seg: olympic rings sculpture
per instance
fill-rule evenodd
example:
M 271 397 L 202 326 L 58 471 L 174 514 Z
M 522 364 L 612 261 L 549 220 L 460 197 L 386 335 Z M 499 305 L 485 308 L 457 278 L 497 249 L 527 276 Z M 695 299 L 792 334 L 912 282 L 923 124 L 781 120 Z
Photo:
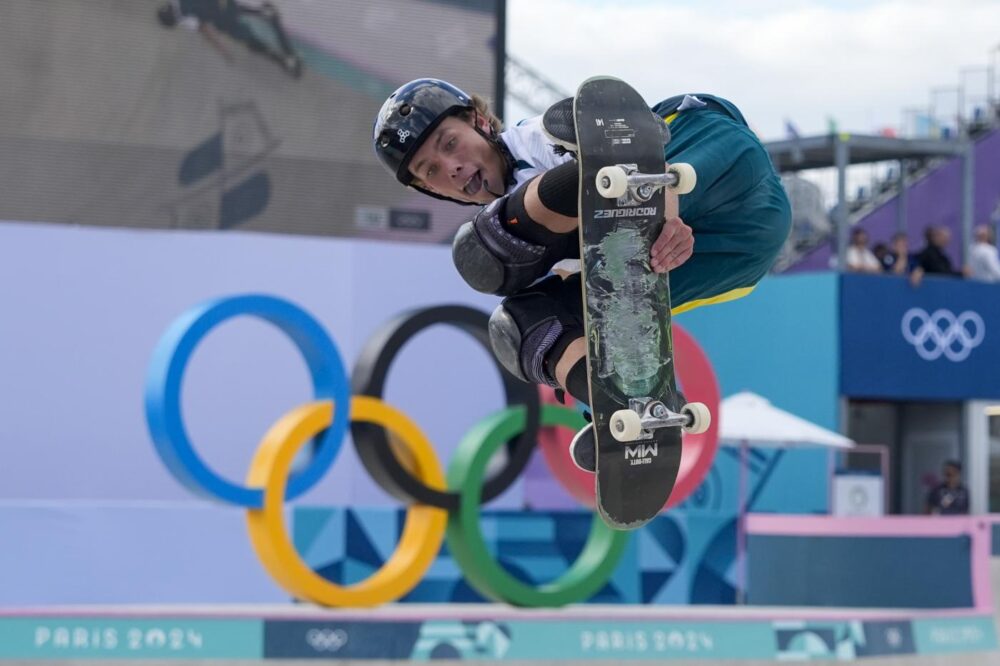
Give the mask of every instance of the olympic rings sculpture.
M 499 495 L 513 483 L 530 459 L 540 427 L 582 428 L 586 421 L 575 408 L 542 403 L 537 388 L 515 379 L 498 364 L 509 407 L 479 422 L 462 438 L 446 475 L 428 439 L 406 415 L 380 400 L 389 367 L 404 343 L 427 326 L 444 323 L 459 328 L 489 350 L 488 314 L 465 306 L 430 307 L 403 314 L 382 327 L 362 349 L 350 387 L 339 349 L 317 321 L 302 309 L 285 300 L 265 295 L 247 295 L 211 300 L 188 310 L 165 331 L 152 356 L 145 388 L 147 422 L 156 451 L 174 478 L 198 495 L 246 509 L 251 544 L 264 567 L 283 589 L 298 598 L 329 606 L 373 606 L 398 599 L 416 586 L 435 558 L 444 539 L 470 584 L 487 598 L 522 606 L 559 606 L 584 600 L 599 590 L 610 577 L 627 543 L 628 533 L 612 530 L 595 514 L 588 540 L 577 559 L 559 579 L 537 586 L 527 585 L 506 572 L 489 552 L 479 526 L 480 504 Z M 184 371 L 197 344 L 216 326 L 236 316 L 252 316 L 270 323 L 288 335 L 302 354 L 310 373 L 316 400 L 288 411 L 262 436 L 244 484 L 225 479 L 209 467 L 196 452 L 182 421 L 180 396 Z M 312 488 L 333 464 L 349 427 L 362 465 L 387 492 L 409 505 L 397 548 L 379 571 L 351 586 L 337 585 L 314 572 L 293 548 L 284 520 L 284 503 Z M 715 428 L 683 471 L 668 506 L 683 500 L 699 484 L 711 464 L 717 442 Z M 296 455 L 313 440 L 312 456 L 303 470 L 290 472 Z M 502 447 L 508 448 L 503 468 L 487 477 L 487 462 Z M 559 470 L 555 476 L 578 499 L 581 492 L 567 483 L 567 470 Z

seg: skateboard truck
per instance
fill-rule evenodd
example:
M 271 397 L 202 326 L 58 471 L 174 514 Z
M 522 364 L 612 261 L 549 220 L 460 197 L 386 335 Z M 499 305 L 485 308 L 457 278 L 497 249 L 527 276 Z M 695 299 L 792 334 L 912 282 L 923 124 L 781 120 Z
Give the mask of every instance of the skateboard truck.
M 670 164 L 665 173 L 653 174 L 639 173 L 633 165 L 620 164 L 604 167 L 597 172 L 595 182 L 599 194 L 606 198 L 616 199 L 628 195 L 637 202 L 649 201 L 657 191 L 665 187 L 679 195 L 689 193 L 694 189 L 697 179 L 695 170 L 689 163 Z
M 698 402 L 688 403 L 682 408 L 680 413 L 673 411 L 661 401 L 653 398 L 629 398 L 629 408 L 616 411 L 611 415 L 609 426 L 612 436 L 621 443 L 651 438 L 653 430 L 666 427 L 681 427 L 687 434 L 698 434 L 707 431 L 711 424 L 711 415 L 706 405 Z

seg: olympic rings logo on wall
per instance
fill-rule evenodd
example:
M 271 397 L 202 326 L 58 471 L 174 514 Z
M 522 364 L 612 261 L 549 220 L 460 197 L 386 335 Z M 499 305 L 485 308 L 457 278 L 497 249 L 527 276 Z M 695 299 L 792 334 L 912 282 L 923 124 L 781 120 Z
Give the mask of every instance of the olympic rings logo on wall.
M 576 431 L 587 423 L 577 410 L 557 404 L 542 404 L 537 387 L 515 379 L 494 360 L 503 381 L 508 407 L 478 422 L 461 440 L 446 475 L 426 435 L 406 415 L 381 400 L 386 377 L 396 355 L 410 338 L 432 325 L 443 324 L 462 329 L 489 351 L 488 314 L 466 306 L 437 306 L 406 312 L 383 325 L 366 343 L 356 363 L 350 384 L 339 349 L 320 324 L 305 311 L 286 300 L 264 295 L 245 295 L 212 300 L 190 309 L 172 323 L 157 344 L 148 371 L 145 392 L 147 423 L 158 455 L 176 480 L 199 495 L 246 509 L 251 544 L 266 570 L 287 592 L 298 598 L 329 606 L 373 606 L 399 599 L 415 587 L 433 562 L 444 539 L 470 584 L 488 598 L 522 606 L 558 606 L 585 600 L 604 586 L 617 564 L 630 535 L 608 528 L 596 514 L 582 552 L 562 577 L 536 587 L 509 574 L 490 553 L 480 526 L 480 505 L 506 491 L 529 462 L 541 428 L 562 427 Z M 222 477 L 201 460 L 187 434 L 180 411 L 183 374 L 196 346 L 215 326 L 240 315 L 268 321 L 290 337 L 307 363 L 316 400 L 295 408 L 277 420 L 260 441 L 243 484 Z M 314 572 L 295 550 L 285 525 L 283 504 L 312 488 L 334 463 L 348 429 L 363 466 L 382 488 L 409 506 L 396 550 L 377 572 L 352 586 L 337 585 Z M 689 335 L 674 326 L 677 372 L 689 397 L 717 408 L 720 396 L 708 359 Z M 718 441 L 717 423 L 705 434 L 685 437 L 681 470 L 667 507 L 677 505 L 694 491 L 710 469 Z M 575 470 L 564 447 L 557 451 L 550 446 L 542 452 L 556 479 L 578 500 L 592 505 L 594 477 Z M 311 460 L 292 474 L 293 459 L 315 437 Z M 492 455 L 506 446 L 504 467 L 487 476 L 487 467 Z
M 975 311 L 965 311 L 957 315 L 946 309 L 939 309 L 930 314 L 922 308 L 914 307 L 904 313 L 901 323 L 902 335 L 907 342 L 914 346 L 919 356 L 924 360 L 933 361 L 944 355 L 949 360 L 957 363 L 966 360 L 974 349 L 982 343 L 985 337 L 986 329 L 983 318 Z

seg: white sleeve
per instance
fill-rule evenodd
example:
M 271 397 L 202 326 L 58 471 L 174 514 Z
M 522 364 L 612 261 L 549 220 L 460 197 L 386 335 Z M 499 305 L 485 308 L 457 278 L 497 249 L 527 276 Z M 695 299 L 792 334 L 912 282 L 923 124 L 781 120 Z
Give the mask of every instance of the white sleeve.
M 201 22 L 198 18 L 194 16 L 187 15 L 180 18 L 179 25 L 186 29 L 193 31 L 197 31 L 201 27 Z
M 552 141 L 542 132 L 541 115 L 521 122 L 501 133 L 501 137 L 514 159 L 514 174 L 516 185 L 520 185 L 531 178 L 572 159 L 570 154 L 558 154 L 554 151 Z
M 870 269 L 873 271 L 879 271 L 883 268 L 881 263 L 871 250 L 866 248 L 863 255 L 864 263 L 865 267 Z
M 849 270 L 860 270 L 862 262 L 857 249 L 853 245 L 847 248 L 845 255 L 845 261 Z
M 994 246 L 989 253 L 984 253 L 986 271 L 988 276 L 995 281 L 1000 281 L 1000 253 Z

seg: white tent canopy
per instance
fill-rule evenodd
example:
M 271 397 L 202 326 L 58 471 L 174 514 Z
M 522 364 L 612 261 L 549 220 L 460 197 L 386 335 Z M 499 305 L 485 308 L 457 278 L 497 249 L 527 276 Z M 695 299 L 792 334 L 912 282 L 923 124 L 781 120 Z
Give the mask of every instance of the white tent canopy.
M 722 400 L 720 407 L 720 444 L 732 446 L 748 445 L 758 447 L 786 448 L 796 446 L 823 446 L 842 449 L 854 447 L 854 442 L 848 438 L 773 406 L 768 400 L 751 392 L 740 392 Z

